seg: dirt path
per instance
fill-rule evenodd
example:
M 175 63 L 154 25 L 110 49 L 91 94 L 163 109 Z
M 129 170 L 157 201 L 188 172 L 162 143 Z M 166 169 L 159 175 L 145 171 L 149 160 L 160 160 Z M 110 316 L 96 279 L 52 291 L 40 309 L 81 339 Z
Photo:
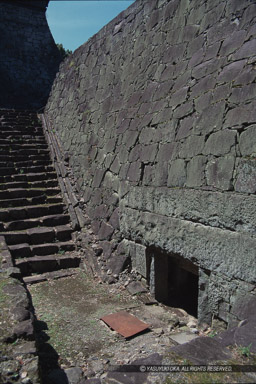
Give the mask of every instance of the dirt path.
M 56 280 L 49 281 L 30 286 L 29 290 L 32 296 L 37 322 L 38 339 L 41 363 L 43 364 L 43 373 L 45 378 L 52 369 L 56 368 L 67 369 L 71 367 L 80 367 L 85 377 L 98 377 L 104 380 L 109 366 L 123 364 L 128 364 L 137 359 L 143 358 L 155 353 L 166 356 L 171 347 L 177 344 L 171 339 L 172 335 L 178 332 L 187 331 L 192 335 L 197 324 L 195 319 L 187 315 L 185 311 L 178 309 L 170 308 L 160 305 L 146 305 L 142 303 L 139 295 L 131 296 L 124 287 L 102 284 L 87 276 L 85 272 L 81 271 L 76 275 Z M 124 310 L 136 316 L 150 325 L 150 330 L 127 340 L 109 328 L 99 319 L 103 316 L 120 311 Z M 224 382 L 251 382 L 247 376 L 242 381 L 229 381 L 223 377 Z M 192 332 L 186 325 L 194 322 Z M 181 358 L 180 364 L 185 363 Z

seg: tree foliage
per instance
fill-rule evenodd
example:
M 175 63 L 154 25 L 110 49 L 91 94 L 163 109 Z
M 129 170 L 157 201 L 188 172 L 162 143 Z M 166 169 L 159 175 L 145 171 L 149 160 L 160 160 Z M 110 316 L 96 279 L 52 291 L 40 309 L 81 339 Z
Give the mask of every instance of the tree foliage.
M 56 44 L 61 56 L 62 60 L 63 60 L 68 56 L 73 53 L 72 52 L 72 51 L 68 49 L 65 49 L 62 44 L 58 44 L 58 43 Z

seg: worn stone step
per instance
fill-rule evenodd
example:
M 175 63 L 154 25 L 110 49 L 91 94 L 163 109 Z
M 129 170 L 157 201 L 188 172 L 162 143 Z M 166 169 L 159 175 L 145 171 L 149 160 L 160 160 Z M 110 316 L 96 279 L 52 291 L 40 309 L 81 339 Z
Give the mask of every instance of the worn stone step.
M 56 239 L 59 241 L 63 242 L 66 241 L 71 240 L 72 236 L 73 230 L 69 225 L 62 225 L 60 226 L 54 227 Z
M 3 122 L 3 120 L 1 121 L 1 125 L 3 128 L 8 127 L 14 128 L 13 127 L 25 130 L 28 129 L 33 129 L 40 128 L 42 129 L 39 122 L 37 121 L 32 121 L 29 119 L 20 119 L 22 118 L 17 119 L 5 118 Z
M 23 149 L 17 150 L 1 149 L 0 154 L 5 156 L 6 155 L 10 155 L 14 156 L 21 155 L 26 155 L 26 156 L 44 154 L 48 154 L 49 156 L 49 150 L 47 149 Z
M 37 245 L 31 246 L 31 250 L 33 255 L 36 255 L 43 256 L 57 253 L 61 254 L 66 252 L 67 251 L 71 251 L 75 250 L 75 245 L 73 241 L 68 241 L 66 242 L 59 242 L 54 244 L 52 243 L 39 244 Z
M 16 266 L 20 269 L 23 276 L 27 276 L 36 273 L 42 273 L 54 271 L 63 269 L 79 267 L 81 261 L 80 257 L 76 256 L 66 255 L 52 255 L 50 256 L 36 256 L 24 259 L 16 260 Z
M 16 137 L 15 135 L 11 135 L 7 136 L 7 135 L 4 136 L 0 134 L 0 143 L 1 147 L 3 145 L 10 146 L 18 144 L 22 144 L 22 143 L 26 145 L 29 144 L 29 145 L 46 144 L 45 138 L 42 136 L 37 136 L 35 137 L 31 135 L 25 135 Z
M 27 286 L 28 285 L 35 284 L 41 282 L 49 280 L 54 280 L 59 279 L 65 277 L 72 276 L 78 274 L 80 270 L 77 268 L 73 268 L 75 269 L 66 269 L 62 270 L 62 269 L 56 271 L 48 272 L 41 274 L 40 274 L 29 276 L 24 277 L 23 280 Z
M 8 247 L 13 259 L 23 258 L 28 257 L 32 257 L 32 252 L 29 244 L 27 243 L 20 243 L 22 244 L 9 245 Z
M 34 127 L 27 128 L 25 131 L 23 128 L 23 130 L 16 126 L 10 127 L 12 126 L 7 126 L 3 127 L 1 124 L 1 132 L 0 137 L 4 138 L 9 137 L 18 137 L 29 136 L 33 136 L 33 135 L 38 137 L 39 136 L 43 138 L 44 137 L 44 133 L 42 129 L 38 127 L 39 128 L 32 128 Z
M 42 189 L 11 189 L 3 191 L 0 191 L 0 200 L 16 199 L 17 198 L 32 197 L 41 196 L 42 194 L 46 194 L 49 196 L 55 195 L 59 193 L 61 189 L 57 188 L 51 188 L 47 189 L 46 188 Z
M 15 119 L 5 118 L 4 121 L 1 121 L 1 127 L 6 128 L 4 127 L 16 128 L 24 130 L 31 129 L 35 129 L 39 128 L 42 129 L 42 127 L 38 121 L 32 121 L 29 119 Z
M 60 204 L 49 204 L 33 206 L 23 207 L 4 209 L 0 209 L 0 221 L 5 222 L 10 222 L 16 220 L 21 220 L 33 218 L 37 218 L 43 216 L 53 215 L 58 214 L 62 214 L 66 208 L 64 204 L 62 203 L 58 203 Z
M 23 110 L 5 109 L 1 109 L 0 112 L 0 116 L 5 118 L 5 119 L 9 118 L 7 119 L 27 118 L 34 119 L 34 120 L 38 119 L 37 114 L 37 113 L 30 110 Z
M 58 181 L 53 179 L 51 180 L 47 180 L 31 182 L 25 181 L 16 182 L 12 182 L 1 184 L 0 185 L 0 190 L 3 191 L 11 189 L 20 189 L 18 188 L 34 189 L 38 188 L 45 189 L 49 189 L 53 188 L 58 187 Z
M 60 195 L 58 196 L 53 196 L 47 197 L 47 200 L 46 200 L 48 204 L 55 204 L 60 203 L 64 200 L 63 199 Z
M 15 232 L 2 233 L 5 237 L 6 244 L 9 246 L 13 246 L 14 247 L 10 247 L 11 252 L 16 250 L 15 246 L 23 244 L 31 245 L 35 245 L 54 242 L 56 240 L 54 228 L 40 227 L 39 228 L 35 227 L 37 228 L 32 228 L 25 231 Z
M 0 183 L 2 184 L 8 182 L 28 181 L 29 182 L 40 181 L 45 180 L 56 179 L 57 177 L 55 170 L 54 172 L 33 173 L 28 173 L 26 174 L 22 173 L 14 175 L 0 176 Z
M 27 229 L 42 226 L 52 227 L 55 226 L 59 226 L 67 224 L 70 222 L 70 216 L 67 214 L 59 214 L 55 215 L 52 215 L 40 217 L 34 219 L 22 220 L 13 221 L 8 223 L 3 224 L 1 230 L 10 231 L 24 230 Z
M 24 140 L 29 140 L 29 138 L 39 138 L 43 141 L 45 141 L 45 137 L 43 131 L 38 132 L 38 131 L 23 133 L 22 132 L 9 129 L 10 130 L 1 131 L 0 134 L 0 139 L 5 140 L 10 140 L 14 139 L 18 142 L 20 142 Z
M 15 246 L 23 244 L 27 244 L 31 246 L 53 243 L 57 241 L 65 242 L 71 240 L 72 230 L 67 224 L 62 226 L 52 227 L 38 227 L 32 228 L 25 230 L 20 231 L 4 232 L 0 233 L 0 236 L 4 236 L 7 245 L 11 247 L 10 250 L 15 251 L 16 250 Z M 50 244 L 54 247 L 55 247 L 55 244 Z M 50 253 L 55 253 L 54 251 Z
M 4 167 L 20 169 L 31 167 L 46 166 L 51 166 L 52 164 L 52 163 L 49 159 L 47 160 L 38 160 L 32 161 L 34 160 L 20 161 L 10 161 L 12 160 L 5 161 L 7 160 L 3 161 L 0 160 L 0 168 L 4 168 Z
M 18 154 L 14 155 L 10 154 L 6 155 L 7 154 L 3 155 L 0 152 L 0 161 L 3 162 L 5 161 L 12 162 L 29 161 L 36 161 L 49 160 L 49 154 L 47 153 L 43 154 L 39 154 L 27 156 L 23 154 Z
M 40 143 L 28 144 L 21 141 L 22 142 L 16 143 L 11 142 L 8 144 L 0 144 L 0 152 L 7 150 L 9 152 L 24 150 L 29 150 L 27 151 L 34 150 L 48 149 L 48 145 L 45 143 Z
M 46 194 L 40 194 L 42 195 L 30 198 L 22 198 L 12 199 L 0 200 L 0 208 L 22 207 L 26 206 L 43 204 L 49 201 L 45 195 Z
M 37 173 L 50 172 L 54 171 L 54 167 L 51 165 L 52 166 L 46 165 L 48 166 L 35 166 L 29 167 L 17 168 L 11 167 L 13 168 L 5 167 L 0 167 L 0 176 L 12 175 L 21 174 L 21 175 L 31 173 Z

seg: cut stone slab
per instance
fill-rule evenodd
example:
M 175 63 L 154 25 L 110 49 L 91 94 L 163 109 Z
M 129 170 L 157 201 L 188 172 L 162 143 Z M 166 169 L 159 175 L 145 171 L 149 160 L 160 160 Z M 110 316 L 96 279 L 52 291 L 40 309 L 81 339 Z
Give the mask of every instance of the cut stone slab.
M 13 257 L 16 258 L 29 257 L 32 255 L 31 250 L 29 244 L 25 243 L 23 243 L 21 244 L 13 245 L 9 247 L 9 249 Z
M 40 282 L 45 281 L 49 279 L 58 279 L 64 277 L 71 276 L 78 273 L 78 270 L 59 270 L 51 272 L 33 276 L 28 276 L 23 279 L 26 284 L 35 284 Z
M 248 347 L 250 344 L 250 352 L 256 353 L 256 319 L 254 314 L 254 317 L 250 317 L 249 319 L 242 322 L 241 326 L 228 330 L 222 333 L 218 338 L 218 340 L 222 346 L 236 345 L 240 347 Z
M 170 338 L 179 344 L 184 344 L 191 341 L 192 340 L 198 337 L 198 336 L 189 332 L 179 332 L 181 333 L 174 334 L 170 336 Z
M 171 348 L 171 352 L 175 352 L 176 354 L 185 358 L 196 364 L 206 365 L 211 362 L 223 360 L 227 360 L 231 358 L 231 354 L 226 348 L 222 346 L 220 342 L 212 338 L 206 337 L 197 337 L 191 341 Z
M 14 348 L 14 354 L 15 356 L 20 355 L 36 355 L 37 351 L 36 348 L 35 341 L 29 341 L 25 343 Z

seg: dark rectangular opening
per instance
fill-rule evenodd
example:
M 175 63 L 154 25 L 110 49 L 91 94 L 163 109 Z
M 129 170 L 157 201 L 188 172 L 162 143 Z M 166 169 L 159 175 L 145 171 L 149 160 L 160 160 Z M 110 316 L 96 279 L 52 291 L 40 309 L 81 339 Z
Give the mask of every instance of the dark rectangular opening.
M 197 317 L 198 311 L 198 284 L 199 280 L 198 273 L 198 267 L 190 261 L 177 254 L 169 254 L 151 246 L 148 253 L 148 260 L 154 258 L 154 271 L 150 271 L 150 275 L 154 274 L 154 291 L 156 300 L 163 303 L 168 306 L 181 308 L 191 315 Z M 152 278 L 147 280 L 152 280 Z

